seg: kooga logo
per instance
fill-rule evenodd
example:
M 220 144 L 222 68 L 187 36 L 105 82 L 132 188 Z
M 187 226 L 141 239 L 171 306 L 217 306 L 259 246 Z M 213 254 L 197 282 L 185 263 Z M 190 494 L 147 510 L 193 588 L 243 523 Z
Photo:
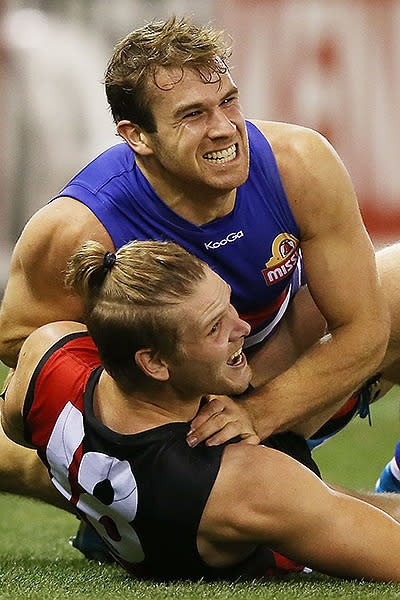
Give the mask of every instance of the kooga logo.
M 229 243 L 231 243 L 243 237 L 244 235 L 243 231 L 241 230 L 237 232 L 235 232 L 229 233 L 225 238 L 219 241 L 211 241 L 204 244 L 207 249 L 217 249 Z

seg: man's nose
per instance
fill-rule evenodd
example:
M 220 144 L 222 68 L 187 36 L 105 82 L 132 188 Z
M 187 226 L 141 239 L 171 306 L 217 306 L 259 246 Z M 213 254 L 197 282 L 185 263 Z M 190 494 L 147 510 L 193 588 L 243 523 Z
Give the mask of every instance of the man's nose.
M 209 138 L 225 137 L 229 137 L 236 131 L 236 127 L 234 123 L 230 120 L 222 109 L 219 106 L 217 109 L 213 110 L 209 116 L 208 131 Z
M 250 334 L 251 330 L 251 326 L 245 321 L 238 316 L 240 315 L 236 315 L 236 320 L 234 324 L 233 331 L 233 337 L 237 338 L 244 337 L 248 336 Z
M 243 319 L 239 318 L 242 330 L 243 331 L 242 336 L 246 337 L 247 336 L 249 335 L 251 331 L 251 327 L 248 322 L 244 321 Z

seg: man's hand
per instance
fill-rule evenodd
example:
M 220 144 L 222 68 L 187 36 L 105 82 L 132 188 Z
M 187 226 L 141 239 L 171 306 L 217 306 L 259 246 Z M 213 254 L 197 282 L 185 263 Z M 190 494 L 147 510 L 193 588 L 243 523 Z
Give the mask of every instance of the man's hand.
M 187 436 L 187 442 L 192 448 L 204 440 L 207 446 L 213 446 L 222 444 L 236 437 L 242 438 L 241 444 L 247 444 L 256 445 L 260 443 L 260 439 L 255 432 L 253 425 L 247 411 L 236 402 L 227 396 L 216 396 L 212 395 L 205 398 L 206 402 L 201 408 L 192 422 L 190 431 Z

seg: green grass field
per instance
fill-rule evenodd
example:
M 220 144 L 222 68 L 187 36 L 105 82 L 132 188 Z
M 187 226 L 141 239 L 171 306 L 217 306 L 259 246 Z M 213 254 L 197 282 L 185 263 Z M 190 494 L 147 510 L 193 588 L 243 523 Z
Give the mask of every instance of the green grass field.
M 221 583 L 209 584 L 201 582 L 195 584 L 184 582 L 168 584 L 138 582 L 130 578 L 117 566 L 100 566 L 87 561 L 66 542 L 76 531 L 78 521 L 72 516 L 38 502 L 3 494 L 0 500 L 0 600 L 127 600 L 133 598 L 140 600 L 255 600 L 262 599 L 275 600 L 386 599 L 400 599 L 400 585 L 347 582 L 313 573 L 309 575 L 294 575 L 279 581 L 269 581 L 235 584 Z M 382 467 L 390 459 L 400 431 L 398 412 L 400 390 L 396 389 L 372 408 L 373 428 L 369 427 L 367 420 L 356 420 L 335 438 L 316 452 L 315 456 L 325 479 L 358 489 L 371 490 Z

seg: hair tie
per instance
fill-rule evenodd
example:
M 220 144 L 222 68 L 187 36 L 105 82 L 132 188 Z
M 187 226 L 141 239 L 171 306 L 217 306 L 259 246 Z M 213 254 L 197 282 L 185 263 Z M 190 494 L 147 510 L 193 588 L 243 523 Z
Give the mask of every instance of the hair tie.
M 106 251 L 103 261 L 103 265 L 108 271 L 112 271 L 111 270 L 114 265 L 116 261 L 116 254 L 112 252 Z

